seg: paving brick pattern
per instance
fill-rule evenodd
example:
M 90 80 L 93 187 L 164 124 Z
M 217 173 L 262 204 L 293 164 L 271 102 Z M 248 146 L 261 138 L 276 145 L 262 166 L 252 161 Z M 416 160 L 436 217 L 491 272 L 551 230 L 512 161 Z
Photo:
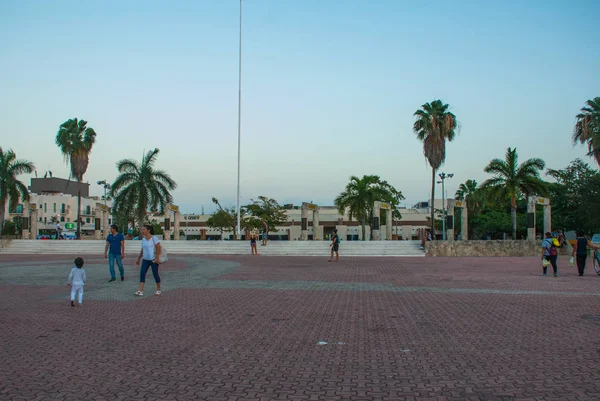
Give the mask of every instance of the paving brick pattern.
M 585 277 L 578 277 L 574 268 L 561 265 L 559 278 L 541 277 L 537 258 L 509 259 L 351 258 L 334 265 L 325 258 L 228 257 L 177 256 L 160 268 L 165 294 L 154 298 L 152 276 L 148 273 L 146 297 L 134 298 L 138 273 L 132 259 L 126 260 L 127 281 L 109 284 L 106 263 L 101 257 L 85 259 L 88 278 L 82 308 L 68 306 L 69 289 L 64 285 L 74 257 L 60 256 L 4 256 L 0 260 L 0 399 L 17 400 L 399 400 L 512 400 L 600 400 L 600 279 L 590 267 Z

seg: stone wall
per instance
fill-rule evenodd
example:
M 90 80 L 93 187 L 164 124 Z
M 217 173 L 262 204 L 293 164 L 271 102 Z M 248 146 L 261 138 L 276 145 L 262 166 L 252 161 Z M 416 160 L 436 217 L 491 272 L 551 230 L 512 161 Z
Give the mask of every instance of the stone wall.
M 528 257 L 541 255 L 541 241 L 530 241 L 522 240 L 518 241 L 504 240 L 491 240 L 487 241 L 434 241 L 426 243 L 426 256 L 431 257 Z M 570 250 L 566 248 L 559 249 L 559 254 L 565 255 L 570 254 Z

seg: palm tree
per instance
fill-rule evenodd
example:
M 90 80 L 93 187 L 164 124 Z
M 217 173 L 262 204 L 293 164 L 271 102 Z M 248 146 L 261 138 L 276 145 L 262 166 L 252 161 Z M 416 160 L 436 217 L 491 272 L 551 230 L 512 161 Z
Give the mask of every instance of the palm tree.
M 432 233 L 435 233 L 434 208 L 436 177 L 436 172 L 444 162 L 446 154 L 445 149 L 446 145 L 446 141 L 452 141 L 456 135 L 459 125 L 455 115 L 449 111 L 449 105 L 444 103 L 440 100 L 435 100 L 421 106 L 421 108 L 414 113 L 416 120 L 413 126 L 413 130 L 419 140 L 423 141 L 423 152 L 432 169 L 431 198 L 430 215 Z
M 89 163 L 89 157 L 93 146 L 96 140 L 96 132 L 91 128 L 87 126 L 87 121 L 74 118 L 67 121 L 60 125 L 56 138 L 56 143 L 63 155 L 66 163 L 70 165 L 70 176 L 76 179 L 80 184 L 83 180 L 83 177 L 87 170 Z M 78 194 L 78 200 L 77 221 L 81 221 L 81 191 L 79 185 Z M 77 235 L 79 239 L 81 235 L 81 224 L 77 225 Z
M 350 176 L 350 181 L 343 192 L 338 195 L 334 201 L 334 205 L 338 208 L 339 213 L 343 215 L 347 211 L 349 215 L 349 219 L 357 218 L 361 223 L 363 241 L 366 240 L 366 220 L 372 215 L 375 201 L 382 201 L 391 203 L 393 207 L 393 212 L 398 213 L 397 207 L 400 200 L 404 199 L 401 193 L 385 181 L 382 181 L 378 175 L 366 175 L 361 178 L 354 176 Z
M 489 190 L 491 194 L 505 199 L 509 199 L 511 203 L 512 233 L 513 239 L 516 239 L 517 220 L 517 199 L 531 195 L 546 195 L 546 184 L 540 179 L 539 174 L 545 167 L 545 162 L 538 158 L 531 158 L 519 165 L 517 149 L 508 147 L 504 160 L 498 159 L 494 159 L 485 167 L 484 171 L 493 176 L 482 184 L 482 188 Z
M 17 176 L 21 174 L 32 174 L 35 168 L 33 163 L 29 161 L 16 158 L 16 154 L 11 149 L 4 151 L 0 146 L 0 239 L 2 236 L 2 229 L 4 225 L 6 204 L 8 201 L 9 209 L 16 207 L 20 200 L 25 201 L 29 201 L 29 193 L 26 185 L 17 179 Z
M 588 150 L 588 156 L 592 157 L 593 156 L 600 167 L 600 97 L 597 97 L 592 100 L 588 100 L 585 107 L 580 110 L 581 112 L 576 116 L 577 120 L 574 128 L 573 139 L 574 144 L 578 143 L 587 144 Z
M 468 211 L 476 211 L 481 205 L 482 207 L 483 200 L 482 198 L 483 192 L 478 186 L 478 181 L 470 179 L 465 182 L 466 183 L 461 183 L 458 189 L 455 194 L 455 200 L 465 201 L 467 206 Z
M 173 203 L 173 198 L 170 192 L 177 187 L 176 183 L 165 171 L 154 169 L 159 149 L 155 149 L 148 152 L 143 158 L 141 164 L 132 159 L 125 159 L 117 162 L 117 168 L 120 174 L 112 185 L 110 195 L 114 200 L 113 208 L 124 214 L 132 214 L 138 216 L 138 226 L 141 228 L 145 221 L 146 212 L 150 210 L 154 211 L 158 210 L 162 214 L 167 203 Z

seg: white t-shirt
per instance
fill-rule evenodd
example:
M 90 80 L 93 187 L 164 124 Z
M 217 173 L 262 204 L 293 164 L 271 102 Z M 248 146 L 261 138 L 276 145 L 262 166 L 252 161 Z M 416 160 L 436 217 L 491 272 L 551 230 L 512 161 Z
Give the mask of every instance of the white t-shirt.
M 143 239 L 142 237 L 142 246 L 143 256 L 142 254 L 143 259 L 148 260 L 154 260 L 155 258 L 155 245 L 159 243 L 160 243 L 160 241 L 156 236 L 152 236 L 150 240 L 148 240 L 144 237 Z

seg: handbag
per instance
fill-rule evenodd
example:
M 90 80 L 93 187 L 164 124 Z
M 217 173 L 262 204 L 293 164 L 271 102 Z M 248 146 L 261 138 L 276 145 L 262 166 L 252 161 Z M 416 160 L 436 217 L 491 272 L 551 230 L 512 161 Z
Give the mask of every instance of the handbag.
M 158 262 L 159 265 L 168 261 L 168 256 L 167 251 L 164 246 L 165 245 L 161 244 L 161 251 L 157 258 Z M 153 236 L 153 241 L 156 249 L 157 242 L 156 244 L 155 240 Z

